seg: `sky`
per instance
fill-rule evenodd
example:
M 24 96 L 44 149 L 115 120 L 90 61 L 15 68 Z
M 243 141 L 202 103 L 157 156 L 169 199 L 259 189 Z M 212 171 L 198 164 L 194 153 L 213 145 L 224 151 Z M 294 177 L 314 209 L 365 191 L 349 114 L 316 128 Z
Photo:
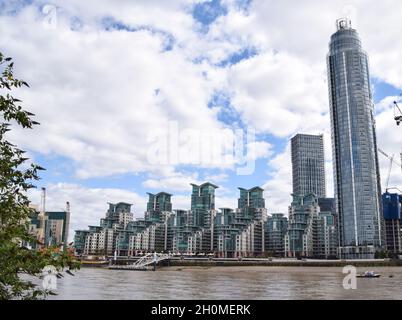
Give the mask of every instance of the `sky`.
M 25 150 L 34 162 L 46 168 L 37 184 L 39 190 L 32 190 L 29 195 L 33 203 L 40 203 L 40 187 L 47 187 L 47 210 L 62 210 L 68 200 L 71 204 L 70 239 L 74 230 L 97 224 L 107 209 L 107 202 L 115 203 L 121 201 L 132 203 L 135 217 L 143 217 L 148 193 L 167 192 L 174 194 L 172 200 L 174 209 L 190 209 L 190 183 L 212 182 L 220 187 L 216 192 L 216 207 L 237 207 L 238 187 L 249 188 L 260 186 L 264 187 L 267 211 L 287 213 L 292 191 L 291 165 L 289 140 L 297 133 L 324 134 L 325 146 L 327 196 L 333 196 L 333 182 L 326 58 L 330 36 L 336 31 L 335 20 L 341 17 L 349 17 L 362 38 L 364 49 L 369 53 L 372 87 L 374 93 L 378 144 L 381 149 L 398 160 L 402 147 L 402 128 L 395 125 L 392 101 L 401 100 L 402 78 L 400 23 L 401 1 L 393 0 L 320 1 L 262 0 L 158 0 L 48 1 L 26 0 L 0 0 L 0 51 L 15 59 L 15 74 L 30 84 L 30 88 L 18 90 L 15 95 L 22 99 L 24 107 L 35 114 L 41 125 L 30 131 L 13 128 L 10 139 Z M 402 187 L 402 176 L 399 168 L 393 165 L 389 186 Z M 379 154 L 383 189 L 390 165 L 389 160 Z

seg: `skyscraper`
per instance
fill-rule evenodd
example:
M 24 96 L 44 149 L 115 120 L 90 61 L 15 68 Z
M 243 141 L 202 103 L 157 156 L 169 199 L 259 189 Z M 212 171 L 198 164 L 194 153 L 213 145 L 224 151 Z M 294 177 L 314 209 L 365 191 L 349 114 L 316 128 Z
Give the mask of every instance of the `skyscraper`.
M 325 184 L 325 166 L 323 135 L 314 135 L 298 134 L 291 139 L 292 166 L 293 188 L 293 194 L 303 196 L 313 193 L 320 198 L 325 198 L 326 191 Z
M 341 18 L 337 23 L 337 31 L 331 38 L 327 60 L 333 150 L 335 194 L 339 222 L 340 244 L 340 253 L 342 258 L 371 258 L 383 246 L 382 219 L 380 212 L 380 199 L 381 195 L 376 140 L 375 124 L 367 53 L 363 51 L 361 41 L 356 30 L 352 28 L 350 20 Z

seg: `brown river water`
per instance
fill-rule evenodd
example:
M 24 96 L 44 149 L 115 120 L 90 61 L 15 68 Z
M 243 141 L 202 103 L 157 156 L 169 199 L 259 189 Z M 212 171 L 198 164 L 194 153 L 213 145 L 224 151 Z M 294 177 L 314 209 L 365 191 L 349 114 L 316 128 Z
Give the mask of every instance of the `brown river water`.
M 371 300 L 386 299 L 395 299 L 402 300 L 402 267 L 381 267 L 369 268 L 381 274 L 381 278 L 365 279 L 357 278 L 357 290 L 345 290 L 342 284 L 345 276 L 340 267 L 176 267 L 167 267 L 152 271 L 129 271 L 111 270 L 96 268 L 84 268 L 76 272 L 74 277 L 66 274 L 63 279 L 58 279 L 56 292 L 59 294 L 48 299 L 115 299 L 119 300 L 134 299 L 169 299 L 210 299 L 214 300 L 231 299 L 241 300 L 246 299 L 316 299 L 320 300 L 329 299 L 367 299 Z M 364 272 L 368 268 L 358 268 L 358 272 Z

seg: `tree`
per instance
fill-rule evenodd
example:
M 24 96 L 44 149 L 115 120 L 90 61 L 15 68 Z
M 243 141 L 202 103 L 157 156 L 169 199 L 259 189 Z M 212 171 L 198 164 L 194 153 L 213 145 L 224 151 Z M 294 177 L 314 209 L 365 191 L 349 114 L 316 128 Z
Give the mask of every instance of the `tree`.
M 44 169 L 37 165 L 30 163 L 23 150 L 18 148 L 6 139 L 7 134 L 13 126 L 18 126 L 24 129 L 31 129 L 40 123 L 33 120 L 34 115 L 21 107 L 21 101 L 15 98 L 10 94 L 13 89 L 30 86 L 25 82 L 14 78 L 12 58 L 7 58 L 0 53 L 0 181 L 0 299 L 39 299 L 55 293 L 34 284 L 33 280 L 41 276 L 44 267 L 52 265 L 60 272 L 66 268 L 75 269 L 79 267 L 71 252 L 53 247 L 40 250 L 29 250 L 20 244 L 25 243 L 34 243 L 38 241 L 28 232 L 29 218 L 33 211 L 29 206 L 30 202 L 27 195 L 28 190 L 35 188 L 34 181 L 39 180 L 39 172 Z

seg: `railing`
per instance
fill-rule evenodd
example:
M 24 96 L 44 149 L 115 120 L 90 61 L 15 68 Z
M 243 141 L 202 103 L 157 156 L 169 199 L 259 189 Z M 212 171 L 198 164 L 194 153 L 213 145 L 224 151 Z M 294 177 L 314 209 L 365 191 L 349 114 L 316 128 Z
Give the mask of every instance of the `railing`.
M 113 265 L 108 268 L 112 269 L 131 270 L 146 270 L 148 265 L 157 264 L 162 261 L 170 259 L 171 256 L 168 254 L 155 254 L 151 253 L 144 256 L 139 259 L 134 263 L 129 265 Z

